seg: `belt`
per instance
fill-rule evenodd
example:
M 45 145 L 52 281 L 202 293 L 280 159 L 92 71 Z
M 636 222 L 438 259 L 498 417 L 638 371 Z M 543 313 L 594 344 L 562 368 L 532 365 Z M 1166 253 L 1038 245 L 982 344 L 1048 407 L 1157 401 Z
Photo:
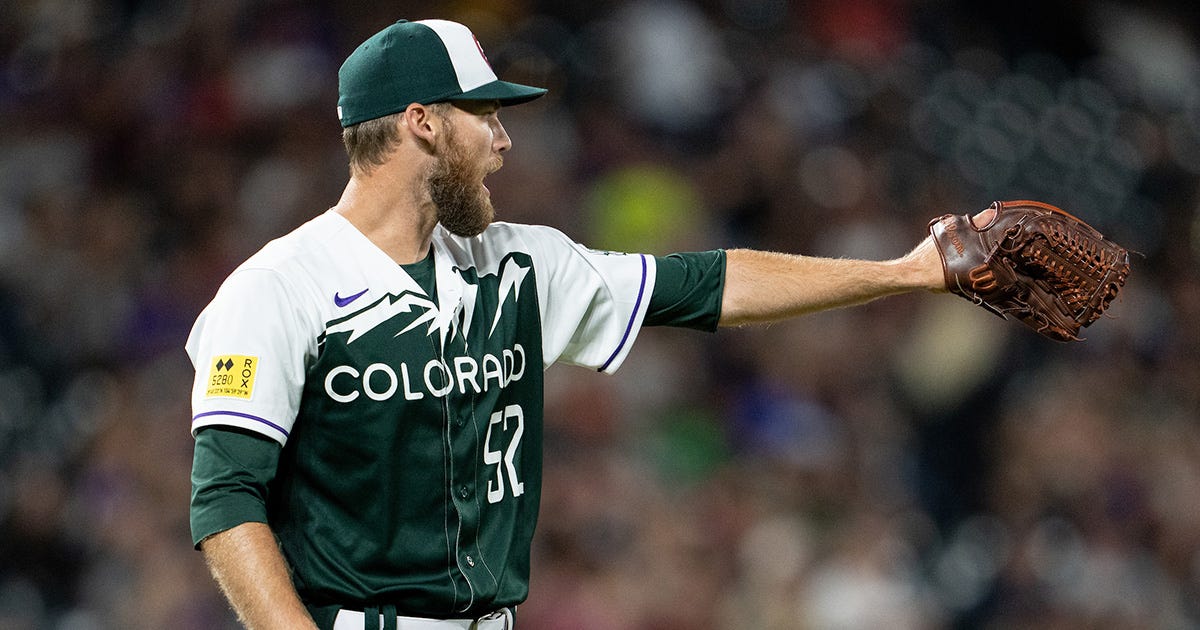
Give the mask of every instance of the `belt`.
M 436 619 L 388 615 L 380 614 L 380 608 L 371 608 L 366 612 L 343 609 L 339 610 L 335 618 L 333 630 L 363 630 L 367 628 L 390 630 L 512 630 L 514 626 L 514 618 L 510 609 L 505 608 L 475 619 Z M 378 615 L 377 623 L 368 626 L 368 616 L 371 612 Z

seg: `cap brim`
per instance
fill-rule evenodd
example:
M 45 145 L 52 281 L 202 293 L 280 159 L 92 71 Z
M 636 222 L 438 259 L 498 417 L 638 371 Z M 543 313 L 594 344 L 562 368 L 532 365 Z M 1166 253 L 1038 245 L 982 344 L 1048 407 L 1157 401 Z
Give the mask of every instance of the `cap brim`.
M 515 105 L 531 101 L 547 93 L 547 89 L 529 86 L 497 80 L 474 89 L 452 97 L 446 100 L 498 100 L 502 106 Z

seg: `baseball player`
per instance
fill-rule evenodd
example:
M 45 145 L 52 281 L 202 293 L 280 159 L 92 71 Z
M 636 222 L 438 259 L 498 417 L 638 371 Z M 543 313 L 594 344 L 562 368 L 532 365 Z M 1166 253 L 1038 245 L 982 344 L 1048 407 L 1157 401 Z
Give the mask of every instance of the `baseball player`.
M 612 372 L 621 365 L 642 326 L 669 325 L 702 329 L 770 321 L 916 289 L 945 290 L 939 254 L 929 237 L 903 258 L 890 261 L 833 260 L 742 250 L 652 255 L 592 251 L 548 227 L 497 223 L 483 178 L 499 168 L 511 144 L 498 110 L 540 97 L 546 90 L 498 80 L 468 27 L 444 20 L 394 23 L 359 45 L 340 68 L 338 112 L 350 161 L 349 181 L 337 205 L 263 248 L 235 270 L 197 319 L 186 346 L 197 372 L 192 394 L 195 445 L 190 516 L 194 540 L 243 624 L 251 628 L 393 629 L 510 628 L 528 591 L 531 546 L 542 487 L 543 371 L 556 361 Z

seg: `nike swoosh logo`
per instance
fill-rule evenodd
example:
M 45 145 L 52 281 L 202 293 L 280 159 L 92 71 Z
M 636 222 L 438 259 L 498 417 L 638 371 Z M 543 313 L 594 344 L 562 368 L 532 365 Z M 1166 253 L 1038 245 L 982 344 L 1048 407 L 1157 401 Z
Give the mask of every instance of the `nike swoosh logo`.
M 335 304 L 339 307 L 345 307 L 368 292 L 369 288 L 357 293 L 346 297 L 341 297 L 339 294 L 335 292 L 334 299 Z

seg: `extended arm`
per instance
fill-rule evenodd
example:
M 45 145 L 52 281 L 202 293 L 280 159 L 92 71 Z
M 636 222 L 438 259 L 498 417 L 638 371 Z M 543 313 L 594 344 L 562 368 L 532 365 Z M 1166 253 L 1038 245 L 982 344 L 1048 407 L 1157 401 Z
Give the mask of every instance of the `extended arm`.
M 734 326 L 775 321 L 827 309 L 863 303 L 884 296 L 919 290 L 945 291 L 945 283 L 939 255 L 930 238 L 926 239 L 904 257 L 888 261 L 874 261 L 822 258 L 747 250 L 728 250 L 720 326 Z
M 316 625 L 302 604 L 291 581 L 285 560 L 268 525 L 263 523 L 247 522 L 209 537 L 200 544 L 210 570 L 244 626 L 249 630 L 266 630 L 317 629 Z

